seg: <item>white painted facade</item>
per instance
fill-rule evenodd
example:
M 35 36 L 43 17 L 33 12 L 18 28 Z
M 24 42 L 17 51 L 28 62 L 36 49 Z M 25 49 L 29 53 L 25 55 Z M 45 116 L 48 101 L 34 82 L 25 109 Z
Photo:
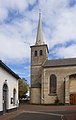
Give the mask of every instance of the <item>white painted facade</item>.
M 7 111 L 11 110 L 11 109 L 19 107 L 18 106 L 18 79 L 5 69 L 2 67 L 0 67 L 0 112 L 4 113 L 3 112 L 3 102 L 4 104 L 3 95 L 3 85 L 6 84 L 8 88 L 7 93 Z M 13 104 L 13 93 L 14 89 L 16 90 L 15 95 L 15 104 Z M 12 101 L 12 104 L 11 102 Z M 11 100 L 11 99 L 12 99 L 12 100 Z

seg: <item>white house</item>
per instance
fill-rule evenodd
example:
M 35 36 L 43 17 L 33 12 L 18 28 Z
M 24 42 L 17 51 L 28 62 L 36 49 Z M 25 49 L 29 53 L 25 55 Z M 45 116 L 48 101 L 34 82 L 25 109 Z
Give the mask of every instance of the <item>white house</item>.
M 16 74 L 8 67 L 0 60 L 0 115 L 5 113 L 8 112 L 13 111 L 11 110 L 16 110 L 18 106 L 18 82 L 19 76 Z

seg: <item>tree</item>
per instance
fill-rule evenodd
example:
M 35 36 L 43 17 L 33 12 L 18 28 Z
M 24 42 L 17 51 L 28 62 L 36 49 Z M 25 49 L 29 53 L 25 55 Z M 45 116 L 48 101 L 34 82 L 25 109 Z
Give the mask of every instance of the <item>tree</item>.
M 21 97 L 21 99 L 26 97 L 26 94 L 28 90 L 28 86 L 27 81 L 25 78 L 23 78 L 19 80 L 19 100 Z

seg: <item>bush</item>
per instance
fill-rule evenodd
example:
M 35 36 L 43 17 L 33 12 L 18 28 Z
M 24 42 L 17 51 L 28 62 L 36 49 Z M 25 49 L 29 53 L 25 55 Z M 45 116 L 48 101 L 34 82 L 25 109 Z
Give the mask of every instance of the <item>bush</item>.
M 58 100 L 58 95 L 55 100 L 55 105 L 59 105 L 60 103 L 59 98 Z

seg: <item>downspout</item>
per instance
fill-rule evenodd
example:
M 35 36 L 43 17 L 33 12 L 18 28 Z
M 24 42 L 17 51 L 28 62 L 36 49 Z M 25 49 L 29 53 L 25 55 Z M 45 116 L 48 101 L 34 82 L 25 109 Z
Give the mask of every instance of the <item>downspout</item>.
M 42 95 L 43 105 L 44 103 L 44 74 L 43 75 L 43 82 L 42 80 L 43 88 L 43 97 Z M 44 71 L 43 69 L 43 74 L 44 72 Z
M 64 105 L 65 103 L 65 77 L 64 79 Z

